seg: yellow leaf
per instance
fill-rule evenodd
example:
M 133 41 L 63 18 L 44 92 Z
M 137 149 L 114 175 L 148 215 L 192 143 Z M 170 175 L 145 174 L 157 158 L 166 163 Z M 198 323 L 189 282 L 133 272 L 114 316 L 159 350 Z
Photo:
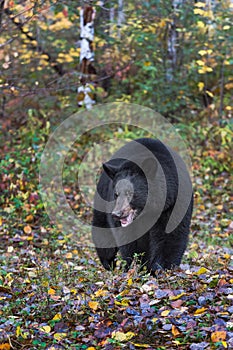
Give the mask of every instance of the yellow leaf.
M 205 267 L 201 267 L 195 274 L 199 276 L 200 275 L 206 273 L 208 271 Z
M 171 342 L 174 343 L 176 345 L 180 345 L 180 341 L 179 340 L 175 340 Z
M 210 67 L 206 67 L 206 71 L 208 72 L 212 72 L 214 70 Z
M 112 334 L 112 338 L 113 338 L 118 341 L 122 342 L 127 341 L 134 337 L 136 334 L 132 332 L 123 333 L 123 332 L 118 331 L 114 331 Z
M 58 340 L 59 341 L 66 337 L 67 334 L 65 333 L 55 333 L 54 335 L 54 339 Z
M 199 55 L 203 56 L 208 52 L 205 50 L 202 50 L 198 51 Z
M 54 289 L 50 288 L 48 291 L 48 294 L 51 295 L 55 295 L 56 291 Z
M 87 350 L 96 350 L 96 348 L 94 347 L 88 347 Z
M 116 301 L 115 299 L 115 305 L 126 306 L 130 305 L 129 304 L 129 301 L 127 299 L 123 299 L 120 301 Z
M 26 234 L 30 234 L 32 231 L 31 227 L 32 226 L 28 225 L 23 228 L 25 229 L 23 229 Z
M 200 66 L 204 66 L 205 64 L 206 63 L 201 60 L 197 60 L 196 63 Z
M 187 294 L 184 292 L 183 292 L 181 293 L 180 294 L 175 296 L 172 296 L 168 299 L 173 300 L 177 300 L 181 297 Z
M 65 257 L 68 259 L 71 259 L 73 256 L 71 252 L 68 252 Z
M 207 90 L 206 89 L 206 94 L 210 96 L 210 97 L 214 97 L 213 93 Z
M 203 91 L 204 85 L 206 85 L 202 82 L 200 82 L 199 81 L 198 86 L 200 92 Z
M 226 331 L 215 331 L 217 332 L 213 332 L 211 335 L 211 338 L 212 342 L 217 342 L 224 341 L 226 338 Z
M 127 283 L 129 287 L 130 286 L 134 283 L 133 282 L 132 278 L 130 278 Z
M 231 28 L 230 25 L 225 25 L 224 27 L 223 25 L 223 30 L 229 30 Z
M 194 315 L 198 315 L 203 313 L 208 309 L 204 307 L 203 308 L 197 309 L 194 313 Z
M 128 291 L 130 290 L 126 289 L 124 290 L 118 295 L 123 296 L 124 296 L 128 294 L 130 292 Z
M 132 342 L 132 343 L 135 347 L 144 348 L 148 348 L 151 346 L 148 344 L 144 344 L 136 343 Z
M 161 316 L 165 317 L 168 316 L 169 312 L 170 314 L 170 310 L 165 310 L 161 312 Z
M 197 7 L 202 8 L 200 7 L 205 7 L 206 5 L 206 3 L 202 2 L 198 2 L 194 5 Z
M 109 291 L 101 289 L 97 291 L 96 290 L 95 294 L 97 297 L 102 296 L 106 296 L 108 292 Z
M 17 326 L 16 329 L 16 337 L 19 337 L 21 333 L 21 329 L 20 326 Z
M 98 309 L 99 305 L 99 303 L 94 301 L 89 301 L 88 305 L 89 305 L 90 308 L 96 311 Z
M 57 313 L 53 318 L 52 320 L 60 320 L 62 317 L 61 313 Z
M 226 253 L 224 254 L 224 258 L 228 260 L 231 259 L 231 255 Z
M 147 66 L 145 67 L 150 66 L 151 66 L 151 62 L 147 61 L 145 63 L 144 61 L 144 66 Z
M 197 8 L 193 10 L 194 12 L 194 14 L 204 15 L 205 13 L 205 11 L 199 8 Z
M 51 332 L 51 328 L 48 324 L 47 326 L 43 326 L 39 328 L 40 330 L 46 333 L 50 333 Z
M 198 20 L 197 25 L 199 28 L 204 28 L 205 27 L 205 23 L 201 21 L 199 21 Z
M 222 341 L 222 343 L 223 347 L 227 349 L 228 346 L 226 341 Z

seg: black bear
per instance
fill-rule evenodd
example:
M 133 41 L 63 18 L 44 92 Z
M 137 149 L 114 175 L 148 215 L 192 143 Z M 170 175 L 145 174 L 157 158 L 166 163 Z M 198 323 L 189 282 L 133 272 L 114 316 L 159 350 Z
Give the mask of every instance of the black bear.
M 127 143 L 115 153 L 109 161 L 103 164 L 103 171 L 98 182 L 94 202 L 92 229 L 92 235 L 96 250 L 101 262 L 106 269 L 114 269 L 116 262 L 116 255 L 119 250 L 126 263 L 126 268 L 129 268 L 135 253 L 140 254 L 142 266 L 146 266 L 147 270 L 153 273 L 159 268 L 168 269 L 179 265 L 187 245 L 193 205 L 193 197 L 191 181 L 185 164 L 179 155 L 157 139 L 142 138 Z

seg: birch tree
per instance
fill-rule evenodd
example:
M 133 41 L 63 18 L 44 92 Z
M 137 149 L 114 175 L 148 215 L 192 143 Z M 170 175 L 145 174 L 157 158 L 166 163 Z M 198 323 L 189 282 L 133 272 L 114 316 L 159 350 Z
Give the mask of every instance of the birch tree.
M 93 45 L 94 35 L 94 26 L 95 10 L 92 6 L 86 5 L 80 9 L 80 48 L 81 46 L 80 55 L 80 65 L 81 77 L 80 81 L 82 85 L 78 87 L 78 106 L 84 106 L 88 109 L 92 108 L 93 104 L 95 104 L 94 93 L 94 84 L 91 80 L 96 73 L 96 71 L 93 65 L 94 57 Z

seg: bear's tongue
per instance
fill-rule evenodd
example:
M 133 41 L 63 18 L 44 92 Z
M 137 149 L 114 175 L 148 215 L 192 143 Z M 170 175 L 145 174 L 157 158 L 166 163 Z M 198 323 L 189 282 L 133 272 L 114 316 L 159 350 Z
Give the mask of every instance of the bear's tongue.
M 132 223 L 133 219 L 133 212 L 130 212 L 129 215 L 121 219 L 120 218 L 121 226 L 124 227 L 125 227 Z

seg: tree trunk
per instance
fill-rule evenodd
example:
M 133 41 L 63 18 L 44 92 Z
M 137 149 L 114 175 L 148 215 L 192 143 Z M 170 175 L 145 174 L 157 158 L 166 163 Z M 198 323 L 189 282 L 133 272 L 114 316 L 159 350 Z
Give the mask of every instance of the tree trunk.
M 94 25 L 95 11 L 93 7 L 86 4 L 80 11 L 80 43 L 81 47 L 80 56 L 80 68 L 81 76 L 80 81 L 82 85 L 78 89 L 78 97 L 77 97 L 79 107 L 84 106 L 88 109 L 91 109 L 93 104 L 95 104 L 94 93 L 94 88 L 93 75 L 96 75 L 96 71 L 92 63 L 94 59 L 93 45 L 92 45 L 94 38 Z

